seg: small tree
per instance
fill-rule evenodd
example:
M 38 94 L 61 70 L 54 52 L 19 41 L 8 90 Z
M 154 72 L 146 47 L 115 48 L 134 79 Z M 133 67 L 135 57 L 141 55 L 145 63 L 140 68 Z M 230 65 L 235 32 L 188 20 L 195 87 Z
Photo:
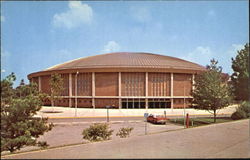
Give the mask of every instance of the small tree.
M 63 80 L 61 76 L 62 75 L 60 75 L 56 73 L 54 74 L 52 74 L 51 77 L 50 81 L 49 84 L 50 82 L 51 92 L 50 97 L 52 108 L 53 106 L 53 112 L 54 110 L 54 105 L 57 99 L 58 100 L 59 100 L 62 92 L 64 90 L 63 85 Z
M 223 80 L 222 75 L 222 68 L 217 66 L 218 61 L 213 60 L 212 58 L 211 63 L 207 68 L 207 71 L 200 74 L 195 77 L 195 88 L 193 92 L 192 93 L 193 99 L 192 103 L 194 108 L 197 109 L 206 110 L 214 115 L 214 124 L 216 121 L 216 111 L 229 105 L 231 100 L 231 93 L 229 88 L 226 82 Z
M 244 48 L 239 51 L 237 51 L 238 53 L 235 59 L 232 58 L 232 68 L 234 71 L 234 72 L 231 76 L 231 78 L 233 86 L 233 91 L 236 98 L 236 100 L 246 100 L 250 101 L 250 93 L 249 82 L 250 84 L 249 77 L 249 71 L 250 73 L 249 66 L 249 43 L 247 43 Z
M 27 85 L 23 84 L 15 89 L 12 86 L 15 79 L 15 75 L 11 74 L 6 78 L 1 81 L 1 89 L 2 87 L 1 96 L 5 101 L 1 104 L 1 151 L 7 151 L 13 152 L 21 148 L 26 145 L 38 145 L 43 146 L 47 144 L 44 142 L 37 142 L 36 138 L 37 138 L 45 132 L 51 130 L 53 125 L 51 124 L 47 124 L 47 119 L 41 118 L 43 119 L 34 119 L 33 116 L 41 109 L 42 99 L 45 95 L 40 94 L 37 89 L 36 84 L 31 84 Z M 11 95 L 10 98 L 6 98 L 6 95 Z

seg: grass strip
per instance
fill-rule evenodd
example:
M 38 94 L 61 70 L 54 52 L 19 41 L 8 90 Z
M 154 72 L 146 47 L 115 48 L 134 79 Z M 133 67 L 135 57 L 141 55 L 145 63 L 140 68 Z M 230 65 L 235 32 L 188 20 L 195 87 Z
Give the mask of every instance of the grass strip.
M 189 126 L 192 127 L 196 127 L 206 125 L 213 124 L 222 123 L 234 121 L 235 120 L 233 120 L 229 117 L 219 117 L 216 119 L 216 123 L 214 123 L 214 121 L 213 117 L 198 117 L 196 118 L 190 118 L 189 121 Z M 184 118 L 177 118 L 175 119 L 170 119 L 169 122 L 174 124 L 183 125 L 184 123 Z

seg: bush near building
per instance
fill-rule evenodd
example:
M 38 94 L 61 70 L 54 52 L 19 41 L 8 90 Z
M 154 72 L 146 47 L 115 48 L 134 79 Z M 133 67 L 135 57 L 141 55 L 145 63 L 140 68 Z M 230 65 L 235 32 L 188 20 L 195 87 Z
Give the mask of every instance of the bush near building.
M 248 118 L 250 117 L 250 102 L 246 101 L 243 101 L 237 109 L 231 116 L 232 119 L 235 120 L 241 119 Z
M 120 138 L 124 138 L 129 137 L 129 136 L 131 132 L 134 128 L 132 127 L 125 127 L 127 128 L 124 127 L 122 128 L 120 128 L 117 134 L 116 135 L 116 136 L 120 136 Z
M 84 129 L 82 133 L 83 137 L 83 139 L 86 139 L 93 142 L 96 141 L 98 141 L 109 140 L 113 132 L 113 130 L 109 130 L 109 125 L 106 123 L 102 124 L 104 123 L 95 123 L 88 128 Z

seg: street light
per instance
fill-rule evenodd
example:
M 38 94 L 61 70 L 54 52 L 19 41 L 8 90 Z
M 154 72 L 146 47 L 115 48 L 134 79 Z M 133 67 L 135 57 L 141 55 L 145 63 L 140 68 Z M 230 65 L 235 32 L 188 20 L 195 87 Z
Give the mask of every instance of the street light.
M 111 108 L 111 106 L 106 106 L 107 110 L 107 122 L 109 122 L 109 108 Z
M 75 80 L 75 118 L 77 115 L 77 85 L 78 87 L 77 82 L 77 75 L 79 74 L 78 70 L 76 73 Z

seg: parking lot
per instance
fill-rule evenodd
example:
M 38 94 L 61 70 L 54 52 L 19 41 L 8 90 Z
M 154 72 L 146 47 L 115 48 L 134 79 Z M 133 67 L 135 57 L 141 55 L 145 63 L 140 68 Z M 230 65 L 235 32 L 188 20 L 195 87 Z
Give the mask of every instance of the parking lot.
M 81 143 L 87 142 L 89 141 L 83 139 L 82 136 L 82 131 L 93 123 L 89 122 L 57 122 L 59 123 L 54 123 L 55 125 L 52 130 L 46 133 L 42 136 L 37 139 L 40 141 L 46 141 L 49 145 L 49 147 L 53 147 Z M 115 134 L 121 129 L 119 128 L 126 127 L 132 127 L 134 128 L 131 133 L 130 137 L 139 136 L 147 134 L 151 134 L 163 132 L 168 131 L 172 131 L 180 129 L 183 129 L 183 126 L 177 125 L 171 124 L 173 123 L 159 124 L 155 124 L 147 123 L 141 120 L 136 120 L 132 121 L 120 121 L 122 122 L 117 121 L 109 122 L 110 129 L 114 130 L 111 139 L 113 140 L 121 138 Z M 38 149 L 38 147 L 30 146 L 23 148 L 19 151 L 17 152 Z M 106 123 L 102 121 L 98 123 Z M 8 152 L 3 152 L 4 155 Z
M 102 159 L 107 158 L 116 158 L 120 159 L 127 158 L 138 158 L 143 159 L 148 158 L 152 159 L 153 158 L 249 158 L 249 121 L 247 118 L 246 120 L 242 120 L 225 123 L 216 124 L 186 129 L 180 129 L 175 131 L 158 133 L 159 134 L 150 134 L 142 136 L 131 136 L 130 138 L 120 139 L 116 137 L 112 140 L 107 141 L 61 147 L 39 151 L 28 152 L 24 153 L 7 155 L 0 158 L 5 159 L 37 159 L 35 158 L 44 159 L 83 159 L 98 158 Z M 55 136 L 52 139 L 59 139 L 63 137 L 67 137 L 67 135 L 54 135 L 56 132 L 49 132 Z M 153 128 L 157 127 L 158 129 L 164 126 L 152 125 Z M 53 128 L 63 131 L 64 129 L 62 125 L 61 128 Z M 68 130 L 66 134 L 70 133 Z M 136 122 L 134 125 L 137 126 Z M 116 124 L 111 126 L 116 126 Z

